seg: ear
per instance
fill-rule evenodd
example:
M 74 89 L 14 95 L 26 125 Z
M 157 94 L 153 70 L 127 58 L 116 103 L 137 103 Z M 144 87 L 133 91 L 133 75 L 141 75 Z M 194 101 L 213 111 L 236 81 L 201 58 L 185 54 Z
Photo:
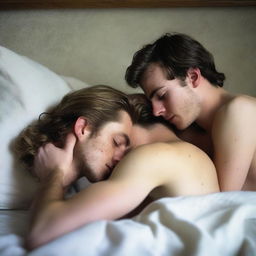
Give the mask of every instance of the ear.
M 81 116 L 82 117 L 79 117 L 76 121 L 74 125 L 74 133 L 76 136 L 78 140 L 82 140 L 87 137 L 90 132 L 89 127 L 88 121 L 85 117 Z
M 194 88 L 198 87 L 200 85 L 201 77 L 201 72 L 199 68 L 190 68 L 187 73 L 187 76 L 189 80 L 193 87 Z

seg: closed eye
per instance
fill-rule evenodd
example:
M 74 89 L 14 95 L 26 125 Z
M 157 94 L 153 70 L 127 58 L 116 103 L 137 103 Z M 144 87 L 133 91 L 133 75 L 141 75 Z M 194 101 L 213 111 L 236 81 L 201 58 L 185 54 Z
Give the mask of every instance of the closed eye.
M 165 93 L 164 93 L 160 95 L 157 95 L 157 99 L 159 100 L 163 100 L 165 97 Z
M 128 134 L 122 133 L 121 133 L 116 136 L 114 136 L 113 140 L 113 144 L 115 147 L 119 147 L 124 146 L 125 148 L 129 147 L 130 144 L 130 140 L 128 136 L 126 135 Z
M 118 142 L 114 139 L 113 138 L 113 143 L 115 147 L 119 147 L 120 146 Z

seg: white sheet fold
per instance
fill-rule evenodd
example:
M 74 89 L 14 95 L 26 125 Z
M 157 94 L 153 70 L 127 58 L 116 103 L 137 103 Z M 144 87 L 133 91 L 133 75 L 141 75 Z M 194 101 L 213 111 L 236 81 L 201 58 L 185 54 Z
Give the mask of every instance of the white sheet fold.
M 148 256 L 194 255 L 201 256 L 232 256 L 236 255 L 249 256 L 256 256 L 256 192 L 227 192 L 225 193 L 219 193 L 203 196 L 180 197 L 174 198 L 165 198 L 157 201 L 148 206 L 140 215 L 130 220 L 126 219 L 117 221 L 99 221 L 92 223 L 59 238 L 28 254 L 30 256 L 67 256 L 74 255 L 99 256 L 103 255 L 116 256 Z
M 126 219 L 115 221 L 97 221 L 84 226 L 49 243 L 27 254 L 22 247 L 22 237 L 14 234 L 9 234 L 0 237 L 0 256 L 7 256 L 100 256 L 195 256 L 232 256 L 236 255 L 247 256 L 256 256 L 256 192 L 226 192 L 202 196 L 197 196 L 169 198 L 164 198 L 154 202 L 144 209 L 143 212 L 133 219 Z

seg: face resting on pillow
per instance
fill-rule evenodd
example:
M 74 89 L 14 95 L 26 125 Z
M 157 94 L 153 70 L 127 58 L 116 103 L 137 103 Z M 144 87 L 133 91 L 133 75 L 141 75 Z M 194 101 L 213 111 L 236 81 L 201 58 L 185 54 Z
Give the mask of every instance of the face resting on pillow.
M 20 159 L 33 171 L 34 158 L 38 151 L 39 147 L 49 142 L 53 143 L 57 146 L 62 147 L 66 137 L 69 133 L 73 133 L 76 137 L 77 141 L 74 153 L 74 161 L 81 174 L 86 176 L 92 182 L 106 179 L 111 173 L 114 167 L 122 159 L 130 144 L 130 137 L 132 126 L 132 106 L 129 102 L 126 94 L 107 86 L 94 86 L 72 92 L 68 94 L 56 105 L 41 115 L 39 119 L 27 127 L 21 134 L 16 142 L 16 151 Z

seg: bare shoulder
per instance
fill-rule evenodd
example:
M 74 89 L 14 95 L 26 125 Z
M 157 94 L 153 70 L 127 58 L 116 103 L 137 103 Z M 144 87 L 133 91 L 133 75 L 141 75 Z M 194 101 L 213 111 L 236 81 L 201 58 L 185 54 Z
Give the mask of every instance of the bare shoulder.
M 233 98 L 225 104 L 216 112 L 215 117 L 213 121 L 212 129 L 213 135 L 221 129 L 228 130 L 235 129 L 242 130 L 246 127 L 248 128 L 253 127 L 253 124 L 256 124 L 256 98 L 250 96 L 244 95 L 238 95 Z
M 172 142 L 159 142 L 143 145 L 140 146 L 133 150 L 125 157 L 125 161 L 129 162 L 130 161 L 137 164 L 141 163 L 152 164 L 154 161 L 157 165 L 165 159 L 169 160 L 168 161 L 181 159 L 185 158 L 189 158 L 193 155 L 200 155 L 205 156 L 206 154 L 201 150 L 197 147 L 191 144 L 184 141 L 178 141 Z
M 155 143 L 142 145 L 134 149 L 126 155 L 118 165 L 118 166 L 131 165 L 136 166 L 137 168 L 142 166 L 144 168 L 150 166 L 152 166 L 152 164 L 157 165 L 165 159 L 168 158 L 169 160 L 176 155 L 178 155 L 179 145 L 180 144 L 174 143 L 170 143 L 159 142 Z
M 182 141 L 175 142 L 165 143 L 162 142 L 143 145 L 133 150 L 128 154 L 124 158 L 117 166 L 115 172 L 115 176 L 121 177 L 126 177 L 129 179 L 133 176 L 137 178 L 145 179 L 146 176 L 151 179 L 159 185 L 166 182 L 166 178 L 173 174 L 176 176 L 181 173 L 185 170 L 188 170 L 192 172 L 197 171 L 200 169 L 205 170 L 214 169 L 214 166 L 208 155 L 195 146 L 189 143 Z
M 115 180 L 127 184 L 134 184 L 135 182 L 139 182 L 145 186 L 149 185 L 152 189 L 158 186 L 163 184 L 165 177 L 163 177 L 163 172 L 168 166 L 168 162 L 173 156 L 173 154 L 170 154 L 170 146 L 166 143 L 154 143 L 140 146 L 128 153 L 118 164 L 115 168 L 111 176 L 110 175 L 110 180 Z
M 246 95 L 239 95 L 234 97 L 233 98 L 221 107 L 217 113 L 217 117 L 219 115 L 229 115 L 240 116 L 241 119 L 241 113 L 254 114 L 256 110 L 256 98 Z M 256 115 L 255 115 L 255 119 L 256 119 Z
M 228 151 L 230 154 L 236 150 L 236 151 L 243 146 L 243 150 L 255 144 L 256 136 L 255 130 L 256 120 L 256 98 L 244 95 L 240 95 L 235 97 L 228 102 L 220 108 L 217 112 L 213 121 L 211 133 L 216 155 L 218 154 L 220 157 L 224 154 L 223 151 L 225 149 L 225 154 L 226 156 Z

